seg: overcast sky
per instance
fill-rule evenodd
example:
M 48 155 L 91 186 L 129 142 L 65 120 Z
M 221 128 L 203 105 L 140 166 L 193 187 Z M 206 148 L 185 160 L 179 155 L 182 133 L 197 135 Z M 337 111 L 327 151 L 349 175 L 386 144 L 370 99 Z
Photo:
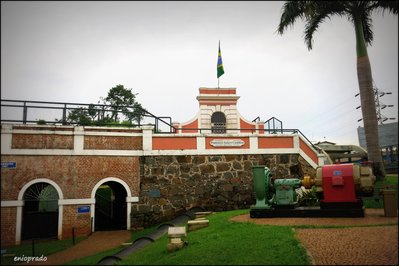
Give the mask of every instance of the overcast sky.
M 282 36 L 276 33 L 281 14 L 282 2 L 237 1 L 205 2 L 94 2 L 71 2 L 47 1 L 41 2 L 1 1 L 1 99 L 96 103 L 100 97 L 105 97 L 110 88 L 120 84 L 138 94 L 137 99 L 147 110 L 156 115 L 172 117 L 173 121 L 185 122 L 197 115 L 199 87 L 217 87 L 216 69 L 218 42 L 221 41 L 221 50 L 225 73 L 220 79 L 220 87 L 235 87 L 239 96 L 238 110 L 247 120 L 252 120 L 258 116 L 264 121 L 274 116 L 283 121 L 283 128 L 298 128 L 313 142 L 326 140 L 343 144 L 358 144 L 356 127 L 364 125 L 357 121 L 361 116 L 359 97 L 353 97 L 359 92 L 356 69 L 355 33 L 352 24 L 345 18 L 335 17 L 323 23 L 314 37 L 314 50 L 308 51 L 303 39 L 303 23 L 299 21 Z M 398 108 L 398 19 L 395 15 L 376 13 L 373 17 L 374 43 L 368 49 L 374 82 L 380 90 L 393 93 L 380 98 L 383 103 L 396 105 L 383 110 L 384 116 L 397 118 Z

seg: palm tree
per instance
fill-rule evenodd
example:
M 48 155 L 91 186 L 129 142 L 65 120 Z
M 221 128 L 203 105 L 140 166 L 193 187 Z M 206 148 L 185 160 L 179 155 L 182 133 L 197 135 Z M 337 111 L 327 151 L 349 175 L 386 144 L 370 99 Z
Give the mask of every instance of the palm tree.
M 379 142 L 377 117 L 376 112 L 372 79 L 371 68 L 367 51 L 367 45 L 371 45 L 373 40 L 372 23 L 371 15 L 373 11 L 388 11 L 389 13 L 398 14 L 398 1 L 286 1 L 282 8 L 282 13 L 280 22 L 277 32 L 282 35 L 286 28 L 293 25 L 297 19 L 301 19 L 305 21 L 304 40 L 309 50 L 312 50 L 313 35 L 321 23 L 326 19 L 334 15 L 345 17 L 354 24 L 356 40 L 357 62 L 357 71 L 362 114 L 363 118 L 369 160 L 373 162 L 373 170 L 378 179 L 383 179 L 385 174 Z

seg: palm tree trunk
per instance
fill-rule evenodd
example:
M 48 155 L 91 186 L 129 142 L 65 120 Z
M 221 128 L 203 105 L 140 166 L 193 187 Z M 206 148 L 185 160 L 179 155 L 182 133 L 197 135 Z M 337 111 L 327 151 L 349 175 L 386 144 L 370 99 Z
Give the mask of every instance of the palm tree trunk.
M 383 179 L 385 176 L 385 172 L 383 164 L 379 142 L 378 126 L 373 86 L 372 85 L 372 77 L 371 68 L 368 56 L 363 33 L 363 29 L 361 21 L 356 21 L 355 23 L 357 50 L 357 71 L 361 103 L 361 107 L 364 125 L 364 129 L 366 140 L 368 156 L 369 161 L 372 161 L 374 173 L 378 179 Z

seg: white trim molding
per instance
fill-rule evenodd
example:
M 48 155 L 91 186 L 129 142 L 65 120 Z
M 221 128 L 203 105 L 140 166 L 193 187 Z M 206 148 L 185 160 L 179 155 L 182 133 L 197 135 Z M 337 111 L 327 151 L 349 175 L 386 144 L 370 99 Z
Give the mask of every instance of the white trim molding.
M 126 202 L 139 202 L 139 197 L 126 197 Z
M 24 201 L 20 200 L 3 200 L 5 201 L 1 201 L 1 207 L 20 207 L 24 206 Z
M 61 205 L 76 205 L 91 204 L 95 204 L 95 198 L 87 198 L 85 199 L 63 199 L 58 201 L 58 204 Z

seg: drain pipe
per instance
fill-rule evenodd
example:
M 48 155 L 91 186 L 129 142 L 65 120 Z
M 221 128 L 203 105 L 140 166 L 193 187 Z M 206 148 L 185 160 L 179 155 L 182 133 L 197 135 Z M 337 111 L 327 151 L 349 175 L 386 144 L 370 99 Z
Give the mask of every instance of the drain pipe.
M 147 245 L 162 237 L 168 230 L 168 228 L 187 223 L 187 221 L 195 218 L 195 212 L 203 211 L 203 209 L 199 207 L 196 207 L 191 209 L 185 213 L 170 221 L 166 223 L 161 224 L 158 229 L 150 233 L 135 240 L 133 244 L 113 255 L 102 258 L 96 265 L 114 265 L 118 261 L 122 260 L 122 258 L 133 253 Z

